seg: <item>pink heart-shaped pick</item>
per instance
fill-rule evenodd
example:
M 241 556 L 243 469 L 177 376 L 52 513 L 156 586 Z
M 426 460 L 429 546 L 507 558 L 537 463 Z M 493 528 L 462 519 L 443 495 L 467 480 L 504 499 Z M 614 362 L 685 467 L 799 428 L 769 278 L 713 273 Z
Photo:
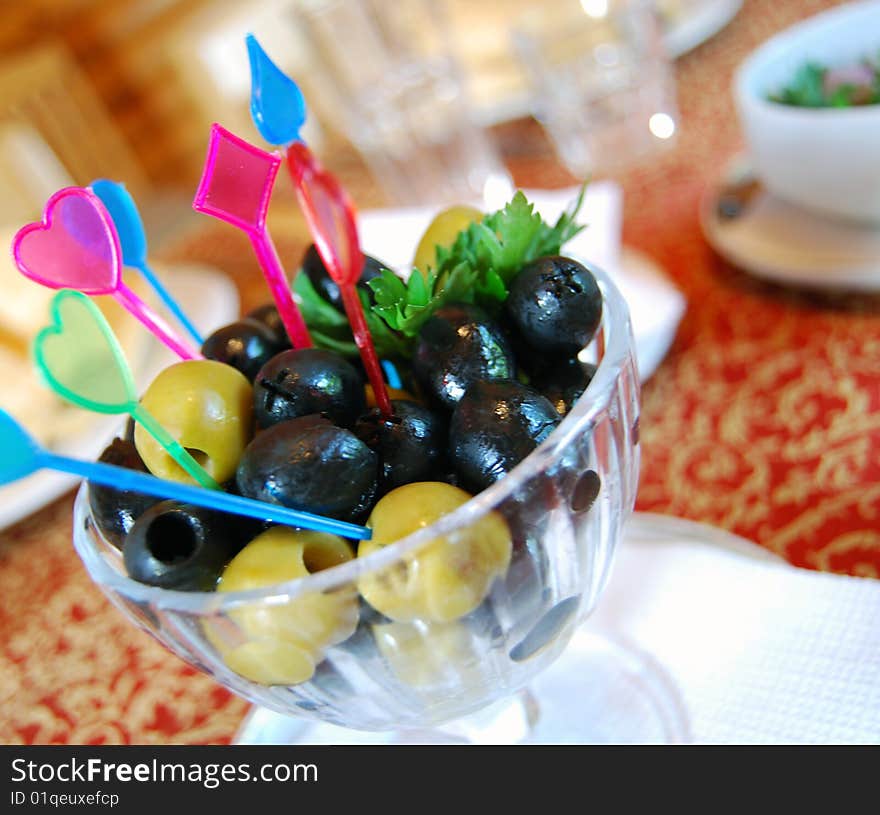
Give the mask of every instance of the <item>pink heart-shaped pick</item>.
M 117 290 L 121 279 L 121 251 L 118 237 L 108 212 L 98 197 L 89 190 L 78 187 L 69 187 L 60 190 L 50 197 L 46 205 L 41 222 L 28 224 L 18 231 L 13 241 L 12 250 L 16 265 L 23 274 L 36 282 L 53 289 L 70 288 L 91 295 L 110 294 Z

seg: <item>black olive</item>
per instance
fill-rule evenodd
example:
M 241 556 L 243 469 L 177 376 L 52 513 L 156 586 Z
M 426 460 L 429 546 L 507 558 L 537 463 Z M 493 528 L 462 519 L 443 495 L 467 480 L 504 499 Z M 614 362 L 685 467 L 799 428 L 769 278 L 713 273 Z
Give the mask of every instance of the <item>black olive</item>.
M 394 415 L 386 419 L 378 408 L 373 408 L 359 418 L 354 427 L 354 434 L 379 456 L 381 478 L 381 487 L 384 492 L 411 482 L 435 480 L 444 462 L 447 442 L 446 422 L 440 416 L 424 406 L 409 400 L 392 400 Z
M 129 490 L 120 490 L 94 483 L 89 483 L 89 500 L 93 519 L 102 535 L 113 545 L 121 549 L 124 540 L 137 518 L 162 499 Z M 104 450 L 98 460 L 103 463 L 119 466 L 145 473 L 149 472 L 132 441 L 115 438 L 111 444 Z
M 532 389 L 516 381 L 510 381 L 480 382 L 471 387 L 456 407 L 451 420 L 449 450 L 457 473 L 465 489 L 475 493 L 485 489 L 508 473 L 543 441 L 562 420 L 551 402 Z
M 525 341 L 536 350 L 573 356 L 591 341 L 600 323 L 602 312 L 602 295 L 594 276 L 585 266 L 570 258 L 550 256 L 537 259 L 523 268 L 514 279 L 505 306 L 507 314 Z
M 311 415 L 279 423 L 258 434 L 245 450 L 237 470 L 236 481 L 242 495 L 249 497 L 344 520 L 355 521 L 364 518 L 375 500 L 378 478 L 378 456 L 350 431 L 335 426 L 321 416 Z
M 514 356 L 517 373 L 517 378 L 523 381 L 523 376 L 527 377 L 524 381 L 529 382 L 536 374 L 540 374 L 553 359 L 557 358 L 558 354 L 548 354 L 532 347 L 521 336 L 517 327 L 505 311 L 502 311 L 497 322 Z
M 425 392 L 450 409 L 454 407 L 471 385 L 478 381 L 511 379 L 515 376 L 514 356 L 500 329 L 483 310 L 476 306 L 467 304 L 451 304 L 439 309 L 422 325 L 413 359 L 413 369 Z
M 123 440 L 130 442 L 134 445 L 134 436 L 136 424 L 133 417 L 129 416 L 126 422 Z
M 531 385 L 549 400 L 555 407 L 561 416 L 565 416 L 584 392 L 595 374 L 596 366 L 589 363 L 582 363 L 576 358 L 569 358 L 548 366 L 533 377 Z
M 351 426 L 366 407 L 366 402 L 363 381 L 355 368 L 341 356 L 333 352 L 314 348 L 285 351 L 275 356 L 262 367 L 254 380 L 254 406 L 257 423 L 263 428 L 299 417 L 314 414 L 321 414 L 340 426 Z
M 206 358 L 230 365 L 238 370 L 251 382 L 262 367 L 283 349 L 275 333 L 263 323 L 253 319 L 245 318 L 217 330 L 206 339 L 202 347 L 202 353 Z
M 163 588 L 190 591 L 209 591 L 213 589 L 224 567 L 247 542 L 259 532 L 259 522 L 185 503 L 169 500 L 157 504 L 138 518 L 125 539 L 123 550 L 123 560 L 129 576 L 142 583 Z
M 322 297 L 339 310 L 344 309 L 341 292 L 338 286 L 330 277 L 316 247 L 313 243 L 307 250 L 303 257 L 301 264 L 301 271 L 307 275 L 312 286 Z M 381 275 L 381 270 L 387 266 L 383 262 L 364 254 L 364 264 L 357 286 L 368 294 L 371 303 L 373 303 L 373 292 L 366 284 L 371 280 Z
M 264 325 L 274 334 L 276 343 L 279 351 L 288 349 L 292 347 L 287 332 L 276 305 L 272 304 L 266 304 L 253 310 L 246 315 L 246 318 L 258 321 Z

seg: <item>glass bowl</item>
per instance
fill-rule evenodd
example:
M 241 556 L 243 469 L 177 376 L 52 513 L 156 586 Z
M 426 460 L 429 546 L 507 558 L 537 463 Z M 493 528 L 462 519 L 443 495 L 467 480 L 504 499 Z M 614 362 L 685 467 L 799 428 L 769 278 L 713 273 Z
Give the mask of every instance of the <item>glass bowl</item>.
M 424 729 L 458 719 L 516 694 L 560 656 L 581 621 L 592 611 L 605 585 L 624 522 L 634 507 L 639 467 L 639 386 L 628 306 L 606 273 L 595 274 L 605 301 L 600 331 L 580 359 L 593 359 L 598 367 L 589 387 L 554 432 L 507 476 L 434 524 L 369 555 L 269 588 L 229 593 L 191 593 L 153 588 L 127 578 L 118 549 L 103 539 L 91 517 L 86 483 L 81 488 L 75 504 L 74 544 L 92 579 L 117 607 L 181 658 L 248 700 L 273 711 L 360 730 Z M 508 568 L 485 585 L 488 593 L 475 609 L 455 620 L 416 613 L 396 622 L 375 611 L 360 595 L 359 586 L 388 592 L 426 574 L 423 559 L 429 542 L 444 537 L 451 590 L 493 574 L 481 561 L 487 521 L 497 525 L 499 513 L 510 530 L 512 548 Z M 260 668 L 261 658 L 278 669 L 275 680 Z

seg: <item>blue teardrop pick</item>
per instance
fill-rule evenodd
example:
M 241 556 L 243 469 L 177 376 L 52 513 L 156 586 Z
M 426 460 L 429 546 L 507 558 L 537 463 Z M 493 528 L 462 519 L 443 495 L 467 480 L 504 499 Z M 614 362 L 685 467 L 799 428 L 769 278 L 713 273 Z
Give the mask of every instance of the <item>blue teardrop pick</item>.
M 36 443 L 16 421 L 4 410 L 0 409 L 0 484 L 5 484 L 19 479 L 39 468 L 40 449 Z
M 117 231 L 122 251 L 124 266 L 139 267 L 145 264 L 147 259 L 147 241 L 142 221 L 134 200 L 123 184 L 105 179 L 98 179 L 89 186 L 102 202 L 109 213 Z
M 126 189 L 124 184 L 105 179 L 99 179 L 92 182 L 90 186 L 94 194 L 101 200 L 108 212 L 115 227 L 119 240 L 124 265 L 138 269 L 169 310 L 173 313 L 199 347 L 204 341 L 200 333 L 162 282 L 148 265 L 147 250 L 147 240 L 142 219 L 133 198 Z
M 255 125 L 264 139 L 272 145 L 287 145 L 300 139 L 299 132 L 306 119 L 306 107 L 304 98 L 297 84 L 287 76 L 273 63 L 252 34 L 248 34 L 246 40 L 251 70 L 252 86 L 250 110 Z

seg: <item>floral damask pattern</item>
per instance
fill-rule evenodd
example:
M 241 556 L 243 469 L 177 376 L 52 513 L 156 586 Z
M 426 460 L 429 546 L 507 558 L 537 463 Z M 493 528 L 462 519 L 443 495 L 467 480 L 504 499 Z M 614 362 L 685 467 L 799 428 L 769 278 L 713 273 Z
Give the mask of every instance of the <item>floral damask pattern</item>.
M 641 437 L 644 444 L 638 509 L 679 515 L 725 527 L 775 551 L 795 565 L 871 577 L 880 577 L 880 296 L 790 291 L 753 280 L 716 258 L 701 235 L 698 212 L 701 199 L 730 158 L 744 149 L 730 93 L 733 71 L 749 51 L 774 32 L 836 3 L 818 2 L 759 3 L 746 1 L 739 16 L 718 36 L 678 62 L 681 123 L 679 146 L 671 155 L 630 171 L 624 179 L 625 241 L 653 256 L 686 292 L 688 309 L 672 351 L 643 392 Z
M 70 525 L 72 499 L 65 499 L 2 536 L 0 546 L 0 628 L 4 633 L 0 649 L 0 743 L 52 743 L 104 744 L 119 743 L 221 743 L 229 740 L 248 706 L 206 676 L 196 672 L 130 624 L 93 585 L 72 549 Z
M 709 322 L 689 340 L 684 335 L 655 381 L 645 387 L 642 426 L 644 467 L 638 508 L 685 516 L 722 526 L 765 545 L 796 565 L 874 577 L 880 576 L 880 357 L 876 354 L 880 320 L 877 315 L 836 312 L 794 302 L 777 302 L 761 294 L 729 288 L 701 301 L 699 320 Z

